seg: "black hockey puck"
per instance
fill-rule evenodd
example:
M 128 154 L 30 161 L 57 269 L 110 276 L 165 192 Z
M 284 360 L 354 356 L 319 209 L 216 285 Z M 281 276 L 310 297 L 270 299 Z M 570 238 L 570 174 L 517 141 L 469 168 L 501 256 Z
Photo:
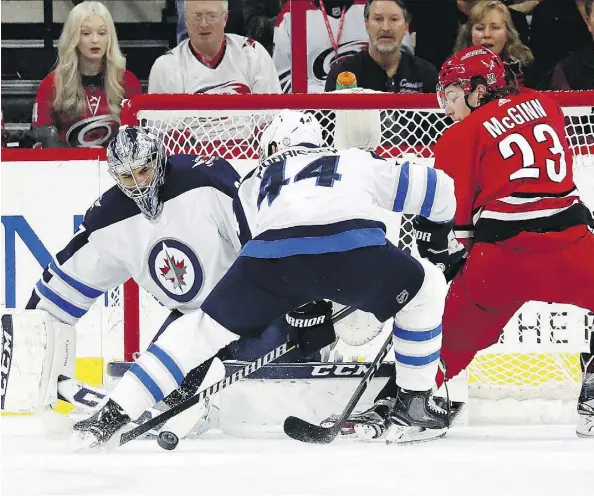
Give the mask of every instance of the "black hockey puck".
M 162 431 L 164 432 L 159 433 L 157 440 L 159 446 L 166 450 L 174 450 L 177 446 L 179 442 L 179 439 L 177 435 L 171 432 L 167 431 Z

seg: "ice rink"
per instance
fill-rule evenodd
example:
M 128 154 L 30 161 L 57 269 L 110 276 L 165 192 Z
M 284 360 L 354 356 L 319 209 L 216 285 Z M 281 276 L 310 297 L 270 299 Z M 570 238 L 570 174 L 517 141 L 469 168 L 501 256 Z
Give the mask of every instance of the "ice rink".
M 213 433 L 203 440 L 182 440 L 175 451 L 165 452 L 153 440 L 135 441 L 115 451 L 104 453 L 68 453 L 66 439 L 48 436 L 37 417 L 2 417 L 2 496 L 56 495 L 71 496 L 119 495 L 202 496 L 226 495 L 257 496 L 345 496 L 349 495 L 432 496 L 510 496 L 523 495 L 554 496 L 594 494 L 594 440 L 576 438 L 573 426 L 531 426 L 453 427 L 444 439 L 417 445 L 399 446 L 371 443 L 336 442 L 330 445 L 307 445 L 285 438 L 282 433 L 263 439 L 233 438 L 220 433 Z

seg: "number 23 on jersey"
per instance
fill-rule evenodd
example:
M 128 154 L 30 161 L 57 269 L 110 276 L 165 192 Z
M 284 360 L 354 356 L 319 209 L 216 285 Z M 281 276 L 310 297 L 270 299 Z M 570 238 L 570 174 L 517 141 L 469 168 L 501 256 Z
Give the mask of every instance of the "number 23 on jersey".
M 536 157 L 533 145 L 527 137 L 519 133 L 513 133 L 502 140 L 499 144 L 499 149 L 501 154 L 504 159 L 508 159 L 512 157 L 519 151 L 522 159 L 522 168 L 516 171 L 509 176 L 510 180 L 525 179 L 539 179 L 541 174 L 541 164 L 536 164 Z M 548 149 L 551 154 L 556 156 L 556 159 L 546 158 L 544 165 L 544 169 L 549 179 L 555 183 L 559 183 L 563 181 L 567 175 L 567 166 L 565 152 L 564 148 L 556 132 L 550 125 L 542 123 L 535 125 L 532 129 L 532 134 L 537 144 L 553 144 Z

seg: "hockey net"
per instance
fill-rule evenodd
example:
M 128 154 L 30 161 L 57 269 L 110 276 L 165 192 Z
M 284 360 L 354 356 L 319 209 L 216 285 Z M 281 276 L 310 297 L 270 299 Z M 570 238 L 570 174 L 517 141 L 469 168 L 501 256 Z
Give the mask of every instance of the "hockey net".
M 255 167 L 258 156 L 258 139 L 263 129 L 281 109 L 290 108 L 313 113 L 321 123 L 328 145 L 332 144 L 336 113 L 348 110 L 380 111 L 382 126 L 381 144 L 376 151 L 381 156 L 413 159 L 429 165 L 433 162 L 433 146 L 441 134 L 451 123 L 437 107 L 434 95 L 371 94 L 324 94 L 320 95 L 142 95 L 127 103 L 122 113 L 122 124 L 141 125 L 162 136 L 168 153 L 185 153 L 206 156 L 221 156 L 230 160 L 242 174 Z M 525 305 L 506 326 L 498 344 L 477 356 L 467 372 L 471 396 L 495 399 L 549 398 L 575 401 L 580 382 L 579 351 L 587 351 L 588 337 L 594 323 L 594 314 L 571 306 L 532 302 Z M 565 112 L 567 136 L 575 155 L 574 170 L 582 194 L 594 189 L 588 183 L 594 169 L 594 92 L 569 92 L 553 94 Z M 129 360 L 132 354 L 147 345 L 168 312 L 151 297 L 128 283 L 124 290 L 113 295 L 119 301 L 126 296 L 125 314 L 119 314 L 125 325 L 125 357 Z M 405 216 L 401 219 L 399 247 L 410 248 L 414 242 L 411 220 Z M 351 356 L 361 356 L 361 350 L 354 349 Z

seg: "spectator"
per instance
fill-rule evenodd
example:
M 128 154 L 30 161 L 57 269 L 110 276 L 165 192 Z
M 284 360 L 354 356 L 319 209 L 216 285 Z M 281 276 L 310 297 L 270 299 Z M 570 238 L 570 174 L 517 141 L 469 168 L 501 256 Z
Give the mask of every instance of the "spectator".
M 593 38 L 590 44 L 585 46 L 580 50 L 576 51 L 562 61 L 553 71 L 550 88 L 553 90 L 594 90 L 594 0 L 586 0 L 584 5 L 591 34 Z
M 245 35 L 245 18 L 242 6 L 243 0 L 228 0 L 229 2 L 228 10 L 229 16 L 225 29 L 226 32 L 241 35 Z M 176 39 L 178 44 L 188 38 L 188 31 L 184 15 L 185 0 L 176 0 L 176 10 L 178 16 L 176 34 Z M 248 0 L 246 1 L 250 2 L 253 0 Z
M 453 51 L 459 27 L 468 21 L 468 16 L 474 4 L 485 0 L 406 0 L 407 7 L 412 17 L 411 32 L 416 33 L 415 55 L 431 63 L 438 68 L 450 57 Z M 529 28 L 525 13 L 511 9 L 510 14 L 514 25 L 519 33 L 520 38 L 525 45 L 529 45 Z
M 125 70 L 125 60 L 120 51 L 114 24 L 110 13 L 102 3 L 94 1 L 85 1 L 74 7 L 66 20 L 58 44 L 58 59 L 55 69 L 43 79 L 39 87 L 33 110 L 33 127 L 56 126 L 62 141 L 69 146 L 104 146 L 119 126 L 119 117 L 122 100 L 141 93 L 140 81 L 129 71 Z
M 503 59 L 509 76 L 514 76 L 520 86 L 524 86 L 524 72 L 532 63 L 534 58 L 530 48 L 523 44 L 512 21 L 509 9 L 502 2 L 495 0 L 483 1 L 475 4 L 471 11 L 467 22 L 460 28 L 454 49 L 454 53 L 473 45 L 482 45 L 497 53 Z
M 549 84 L 551 80 L 551 73 L 556 65 L 571 53 L 591 45 L 592 39 L 587 19 L 584 0 L 542 0 L 536 7 L 533 12 L 531 28 L 531 45 L 535 58 L 533 70 L 537 88 L 543 90 L 549 89 Z
M 327 76 L 332 66 L 368 47 L 368 37 L 364 21 L 365 0 L 302 0 L 307 7 L 307 49 L 308 93 L 323 93 Z M 286 3 L 278 17 L 274 35 L 274 44 L 273 59 L 277 68 L 284 92 L 292 92 L 292 51 L 296 49 L 292 45 L 290 4 Z M 407 37 L 411 45 L 410 33 Z M 296 47 L 300 49 L 306 47 Z
M 251 38 L 261 43 L 272 56 L 273 53 L 273 45 L 274 27 L 276 22 L 276 18 L 281 9 L 280 0 L 243 0 L 244 4 L 244 12 L 246 24 L 246 35 Z
M 263 94 L 280 93 L 280 85 L 272 59 L 261 44 L 245 37 L 234 34 L 225 34 L 224 30 L 228 17 L 228 0 L 186 0 L 184 13 L 190 37 L 156 60 L 151 69 L 149 79 L 149 93 L 209 93 L 230 94 L 259 93 Z
M 433 65 L 401 49 L 401 43 L 411 19 L 403 0 L 368 0 L 364 12 L 365 24 L 370 41 L 368 50 L 364 50 L 348 59 L 337 64 L 331 69 L 326 82 L 325 91 L 332 91 L 336 89 L 336 78 L 340 72 L 347 71 L 354 73 L 359 87 L 380 91 L 385 91 L 399 93 L 430 93 L 435 92 L 437 81 L 437 70 Z

